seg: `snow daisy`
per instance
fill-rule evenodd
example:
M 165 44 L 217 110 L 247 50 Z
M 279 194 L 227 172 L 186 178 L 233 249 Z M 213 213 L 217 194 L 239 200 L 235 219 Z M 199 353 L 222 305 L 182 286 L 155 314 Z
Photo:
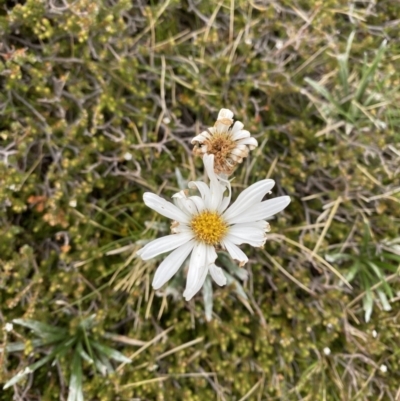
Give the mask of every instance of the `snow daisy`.
M 237 164 L 242 162 L 244 158 L 248 156 L 249 150 L 252 150 L 258 146 L 258 142 L 255 138 L 251 137 L 249 131 L 243 130 L 244 125 L 239 121 L 233 122 L 233 112 L 228 109 L 221 109 L 218 115 L 218 119 L 214 125 L 195 137 L 191 142 L 195 146 L 193 150 L 194 154 L 202 156 L 205 154 L 212 154 L 215 156 L 214 165 L 215 172 L 218 174 L 231 174 L 234 168 Z
M 210 179 L 210 185 L 197 181 L 188 183 L 189 188 L 197 189 L 201 196 L 188 196 L 186 191 L 182 191 L 174 195 L 175 205 L 152 193 L 145 193 L 143 198 L 146 205 L 164 216 L 173 220 L 171 227 L 172 234 L 155 240 L 147 244 L 137 252 L 143 260 L 148 260 L 166 252 L 172 251 L 157 268 L 152 285 L 155 290 L 161 288 L 179 269 L 187 257 L 191 254 L 184 297 L 188 301 L 201 289 L 208 273 L 210 273 L 215 282 L 221 286 L 226 285 L 226 278 L 221 268 L 214 265 L 217 258 L 216 249 L 224 248 L 242 267 L 249 259 L 238 246 L 244 243 L 257 247 L 262 247 L 265 243 L 269 225 L 266 219 L 271 217 L 285 208 L 290 202 L 289 196 L 283 196 L 268 200 L 262 201 L 263 197 L 272 189 L 275 183 L 270 179 L 266 179 L 253 184 L 242 192 L 234 203 L 229 207 L 231 195 L 229 182 L 223 180 L 214 173 L 214 155 L 204 155 L 203 159 L 206 172 Z M 228 188 L 228 196 L 223 195 Z

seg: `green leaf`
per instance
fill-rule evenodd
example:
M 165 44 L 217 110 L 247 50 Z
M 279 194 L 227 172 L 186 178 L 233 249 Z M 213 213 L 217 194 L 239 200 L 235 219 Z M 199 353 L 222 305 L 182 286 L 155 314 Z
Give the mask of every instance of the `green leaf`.
M 236 288 L 235 287 L 235 292 L 241 297 L 246 300 L 248 300 L 248 297 L 240 283 L 233 277 L 230 274 L 226 273 L 225 274 L 225 275 L 227 279 L 227 285 L 234 283 Z
M 68 332 L 64 329 L 56 327 L 43 323 L 34 320 L 24 319 L 14 319 L 13 322 L 14 323 L 28 328 L 35 332 L 40 337 L 49 339 L 50 338 L 55 339 L 59 339 L 64 337 Z
M 103 354 L 99 354 L 96 358 L 97 359 L 97 363 L 99 363 L 103 366 L 104 372 L 104 374 L 111 373 L 115 372 L 114 371 L 114 369 L 109 359 Z
M 99 343 L 95 341 L 91 341 L 91 344 L 95 349 L 109 358 L 111 358 L 119 362 L 127 363 L 131 363 L 131 360 L 118 351 L 112 348 Z
M 236 276 L 241 280 L 245 280 L 248 278 L 248 274 L 246 270 L 242 268 L 240 268 L 237 264 L 232 261 L 229 255 L 225 252 L 218 252 L 218 258 L 223 266 L 227 268 L 231 273 L 232 274 Z
M 382 304 L 382 306 L 385 311 L 389 311 L 392 309 L 390 304 L 385 293 L 381 290 L 378 289 L 377 292 L 379 297 Z
M 358 272 L 359 271 L 360 263 L 357 261 L 349 270 L 346 274 L 345 277 L 348 282 L 351 282 L 354 278 Z
M 82 386 L 82 363 L 80 355 L 78 350 L 76 348 L 73 358 L 72 362 L 70 379 L 69 388 L 68 401 L 84 401 Z
M 76 348 L 76 349 L 79 353 L 82 358 L 91 364 L 94 364 L 94 360 L 89 356 L 83 348 L 82 344 L 83 343 L 79 342 Z
M 342 253 L 337 253 L 333 254 L 325 254 L 325 259 L 330 263 L 339 262 L 343 260 L 347 261 L 348 260 L 352 260 L 355 258 L 351 255 Z
M 397 273 L 398 269 L 399 268 L 390 263 L 379 261 L 377 261 L 373 262 L 383 270 L 386 270 L 395 273 Z
M 382 284 L 382 285 L 386 291 L 386 292 L 392 299 L 393 295 L 392 290 L 389 284 L 387 283 L 386 278 L 377 265 L 370 261 L 365 262 L 369 265 L 377 277 L 381 280 Z
M 70 348 L 76 340 L 74 336 L 74 338 L 70 339 L 55 347 L 53 349 L 49 354 L 35 363 L 29 366 L 15 376 L 7 382 L 3 388 L 5 389 L 8 388 L 23 378 L 23 377 L 39 368 L 49 361 L 55 358 L 60 356 L 65 350 Z
M 339 115 L 341 115 L 347 119 L 348 121 L 353 122 L 352 118 L 333 97 L 328 90 L 317 82 L 307 77 L 305 81 L 310 85 L 321 95 L 332 105 L 333 105 Z
M 28 367 L 21 371 L 14 376 L 4 385 L 3 389 L 5 390 L 10 387 L 17 383 L 20 380 L 28 374 L 32 372 L 30 369 L 30 367 Z
M 94 314 L 93 314 L 88 317 L 84 319 L 83 318 L 79 324 L 79 327 L 83 329 L 83 330 L 87 330 L 92 328 L 95 324 L 95 319 L 96 315 Z
M 33 372 L 37 369 L 42 366 L 49 361 L 54 358 L 54 352 L 52 352 L 35 363 L 27 367 L 12 378 L 4 385 L 3 389 L 6 389 L 10 387 L 27 375 Z
M 368 323 L 370 319 L 372 313 L 373 307 L 373 296 L 370 290 L 367 290 L 366 294 L 363 298 L 363 307 L 365 314 L 365 319 L 366 323 Z
M 326 88 L 310 78 L 306 77 L 305 81 L 311 86 L 321 95 L 328 101 L 338 109 L 341 110 L 340 106 Z
M 104 377 L 107 373 L 107 366 L 103 364 L 101 360 L 96 356 L 94 358 L 94 363 L 96 367 L 96 368 Z
M 348 64 L 349 56 L 353 40 L 355 35 L 355 31 L 353 31 L 349 36 L 347 43 L 346 50 L 344 54 L 340 54 L 337 58 L 339 66 L 339 76 L 343 89 L 344 95 L 346 98 L 349 94 L 349 84 L 348 86 L 349 73 Z
M 400 255 L 395 254 L 386 252 L 384 252 L 383 251 L 382 256 L 388 259 L 390 259 L 396 261 L 400 263 Z
M 25 342 L 13 342 L 15 343 L 11 343 L 7 344 L 6 349 L 7 352 L 12 352 L 23 351 L 25 348 Z M 31 343 L 34 348 L 36 348 L 46 344 L 46 341 L 45 341 L 41 339 L 36 339 L 31 342 Z M 0 351 L 4 350 L 2 349 L 4 348 L 0 347 Z
M 354 97 L 357 102 L 361 103 L 361 99 L 365 92 L 369 82 L 374 74 L 384 54 L 386 47 L 387 42 L 388 41 L 384 40 L 381 45 L 371 65 L 364 71 L 358 88 L 356 92 Z

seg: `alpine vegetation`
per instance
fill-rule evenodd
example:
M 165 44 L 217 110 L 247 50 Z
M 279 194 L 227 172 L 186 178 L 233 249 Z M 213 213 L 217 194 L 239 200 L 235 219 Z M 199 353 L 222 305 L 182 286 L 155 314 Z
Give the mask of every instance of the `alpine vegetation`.
M 171 234 L 148 243 L 136 253 L 145 261 L 167 252 L 172 251 L 159 266 L 155 274 L 152 285 L 156 291 L 175 275 L 188 256 L 191 254 L 184 297 L 189 301 L 202 287 L 209 272 L 217 285 L 224 286 L 227 281 L 222 269 L 215 265 L 218 249 L 225 249 L 242 267 L 248 260 L 247 256 L 237 245 L 248 244 L 255 247 L 262 247 L 266 240 L 266 234 L 271 228 L 266 220 L 283 210 L 290 202 L 290 196 L 283 196 L 263 201 L 264 196 L 269 193 L 275 184 L 273 180 L 267 179 L 257 182 L 245 189 L 231 206 L 231 183 L 217 173 L 227 174 L 237 162 L 248 154 L 240 146 L 246 146 L 242 141 L 255 147 L 258 142 L 246 131 L 241 131 L 243 125 L 237 121 L 230 131 L 233 113 L 226 109 L 222 109 L 219 114 L 216 126 L 220 140 L 222 134 L 226 134 L 225 140 L 235 141 L 239 137 L 247 139 L 241 139 L 231 153 L 218 152 L 213 144 L 210 154 L 208 145 L 203 145 L 204 153 L 202 157 L 206 173 L 210 181 L 209 185 L 201 181 L 195 181 L 188 184 L 189 188 L 198 190 L 201 195 L 188 195 L 189 190 L 183 190 L 173 195 L 174 204 L 153 193 L 145 193 L 143 197 L 145 204 L 162 215 L 172 220 Z M 241 152 L 240 158 L 232 158 L 235 149 Z M 207 141 L 212 144 L 214 139 L 207 136 Z

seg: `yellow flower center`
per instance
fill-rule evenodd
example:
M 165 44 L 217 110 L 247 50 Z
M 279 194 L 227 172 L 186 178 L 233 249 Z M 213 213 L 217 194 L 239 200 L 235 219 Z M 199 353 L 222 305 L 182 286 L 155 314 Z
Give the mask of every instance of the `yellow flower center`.
M 197 240 L 205 243 L 209 245 L 214 245 L 221 241 L 226 233 L 228 228 L 225 222 L 217 212 L 204 211 L 194 217 L 191 222 L 191 227 L 194 233 Z

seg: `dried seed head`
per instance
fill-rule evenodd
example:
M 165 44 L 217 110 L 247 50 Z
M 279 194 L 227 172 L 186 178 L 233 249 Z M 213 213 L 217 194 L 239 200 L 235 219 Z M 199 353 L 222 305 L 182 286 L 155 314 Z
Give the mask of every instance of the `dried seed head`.
M 219 113 L 218 118 L 214 125 L 196 137 L 192 140 L 194 154 L 201 157 L 205 154 L 214 154 L 214 169 L 217 174 L 223 174 L 230 175 L 237 164 L 242 162 L 244 158 L 248 156 L 249 151 L 255 148 L 258 144 L 255 138 L 251 137 L 249 132 L 243 129 L 243 124 L 237 120 L 234 124 L 233 117 L 233 113 L 227 109 L 221 109 Z

